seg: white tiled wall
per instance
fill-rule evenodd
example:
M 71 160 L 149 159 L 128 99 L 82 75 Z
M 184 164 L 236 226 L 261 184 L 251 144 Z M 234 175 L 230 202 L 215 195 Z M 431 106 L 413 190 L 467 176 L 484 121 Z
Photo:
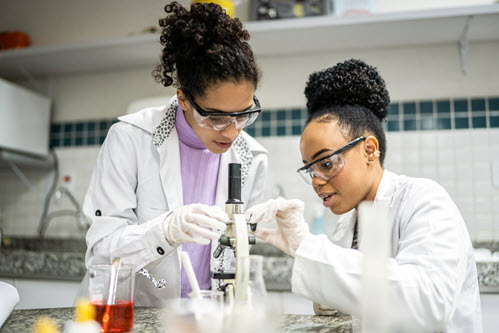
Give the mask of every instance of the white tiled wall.
M 20 168 L 29 181 L 32 187 L 23 184 L 17 176 L 8 168 L 2 167 L 0 171 L 0 181 L 4 190 L 0 191 L 0 210 L 1 214 L 0 225 L 6 235 L 19 236 L 36 236 L 39 223 L 43 210 L 45 195 L 50 188 L 53 178 L 53 172 L 36 170 L 28 168 Z M 95 146 L 56 149 L 59 165 L 60 178 L 67 174 L 73 176 L 73 182 L 71 186 L 71 191 L 81 206 L 88 187 L 92 172 L 100 147 Z M 45 236 L 64 237 L 84 237 L 85 231 L 79 228 L 74 217 L 60 216 L 50 221 Z M 64 209 L 75 209 L 67 197 L 63 196 L 58 203 L 53 198 L 50 203 L 49 213 Z M 60 186 L 63 181 L 59 181 Z
M 492 181 L 493 164 L 499 151 L 499 130 L 494 129 L 475 130 L 471 131 L 464 131 L 387 132 L 387 155 L 384 168 L 394 172 L 414 177 L 423 177 L 435 180 L 446 188 L 460 210 L 467 224 L 470 235 L 475 240 L 497 240 L 499 236 L 499 184 L 494 185 Z M 312 221 L 314 211 L 321 202 L 312 189 L 298 175 L 295 170 L 302 164 L 298 148 L 299 137 L 273 137 L 258 139 L 271 152 L 270 161 L 271 169 L 270 188 L 278 184 L 283 187 L 287 198 L 300 198 L 305 201 L 307 221 Z M 326 213 L 327 230 L 333 230 L 337 217 L 330 213 Z
M 392 171 L 416 177 L 425 177 L 435 180 L 444 186 L 450 194 L 459 208 L 467 224 L 472 240 L 497 240 L 499 236 L 499 184 L 494 185 L 492 179 L 493 166 L 499 152 L 499 129 L 409 132 L 387 132 L 388 151 L 384 167 Z M 0 191 L 0 208 L 2 212 L 2 227 L 5 234 L 35 236 L 43 205 L 44 196 L 50 185 L 52 175 L 44 171 L 23 170 L 32 184 L 32 189 L 27 187 L 8 169 L 0 169 L 0 180 L 4 190 Z M 257 138 L 270 152 L 269 163 L 270 167 L 267 198 L 276 196 L 278 184 L 282 189 L 281 194 L 288 198 L 299 198 L 306 202 L 306 219 L 311 222 L 316 209 L 324 209 L 312 188 L 303 181 L 295 171 L 302 164 L 298 146 L 299 136 Z M 98 146 L 57 149 L 61 174 L 70 173 L 74 178 L 74 195 L 82 204 L 99 150 Z M 47 236 L 64 237 L 84 237 L 84 231 L 79 230 L 73 217 L 61 217 L 52 220 L 47 230 Z M 59 203 L 52 202 L 50 211 L 73 208 L 67 198 L 63 198 Z M 334 228 L 337 217 L 325 210 L 326 231 L 331 232 Z

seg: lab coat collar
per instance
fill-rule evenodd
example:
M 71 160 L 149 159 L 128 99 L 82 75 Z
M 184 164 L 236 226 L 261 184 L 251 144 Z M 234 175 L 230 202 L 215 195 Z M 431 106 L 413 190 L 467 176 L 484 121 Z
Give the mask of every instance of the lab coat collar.
M 396 186 L 396 180 L 398 176 L 394 173 L 384 169 L 382 178 L 378 187 L 374 201 L 375 205 L 378 202 L 388 202 L 390 208 L 393 203 L 393 199 Z
M 147 108 L 134 113 L 118 117 L 119 120 L 124 122 L 129 123 L 142 129 L 149 133 L 154 134 L 157 130 L 158 127 L 166 117 L 165 117 L 172 109 L 176 109 L 178 105 L 177 97 L 175 96 L 170 99 L 170 100 L 168 105 Z M 173 120 L 175 119 L 173 115 Z
M 175 125 L 175 118 L 178 105 L 178 101 L 175 95 L 166 106 L 149 108 L 137 112 L 132 114 L 120 117 L 118 119 L 138 127 L 152 134 L 152 138 L 153 144 L 158 151 L 160 156 L 160 167 L 163 186 L 168 186 L 169 190 L 164 190 L 170 210 L 183 205 L 181 178 L 177 176 L 181 174 L 180 157 L 178 141 L 178 135 Z M 216 206 L 222 206 L 227 198 L 228 192 L 228 163 L 241 163 L 241 169 L 242 187 L 249 176 L 249 172 L 253 159 L 253 152 L 266 152 L 265 148 L 251 138 L 242 130 L 230 149 L 226 153 L 222 153 L 218 178 L 216 201 Z
M 345 248 L 351 247 L 355 224 L 358 218 L 358 214 L 357 209 L 354 209 L 341 216 L 337 223 L 337 227 L 331 238 L 334 243 Z M 396 186 L 396 181 L 397 175 L 387 170 L 384 170 L 382 178 L 378 187 L 374 201 L 374 205 L 380 202 L 388 202 L 390 209 L 393 203 L 393 199 Z

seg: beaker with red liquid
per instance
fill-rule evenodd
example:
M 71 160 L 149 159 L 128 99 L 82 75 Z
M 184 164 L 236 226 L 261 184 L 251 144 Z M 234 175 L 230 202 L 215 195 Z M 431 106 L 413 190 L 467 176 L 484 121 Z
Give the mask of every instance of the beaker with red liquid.
M 89 287 L 88 289 L 90 302 L 94 305 L 96 312 L 96 316 L 95 320 L 101 324 L 101 332 L 106 333 L 120 333 L 129 332 L 133 329 L 135 276 L 133 266 L 129 265 L 121 265 L 118 271 L 116 289 L 113 297 L 109 298 L 112 265 L 91 265 L 88 267 L 89 273 Z

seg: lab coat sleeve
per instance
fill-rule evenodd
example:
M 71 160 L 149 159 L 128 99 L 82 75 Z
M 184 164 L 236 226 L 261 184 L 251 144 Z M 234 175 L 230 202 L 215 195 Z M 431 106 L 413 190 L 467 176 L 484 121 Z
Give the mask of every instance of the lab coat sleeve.
M 441 331 L 455 310 L 456 296 L 462 287 L 465 275 L 469 239 L 461 227 L 462 219 L 455 205 L 442 187 L 415 190 L 413 195 L 406 199 L 401 210 L 406 220 L 401 222 L 399 250 L 395 257 L 387 259 L 390 298 L 393 317 L 422 331 Z M 325 235 L 309 235 L 302 242 L 296 252 L 292 278 L 292 292 L 305 296 L 318 303 L 328 306 L 361 318 L 361 286 L 363 254 L 357 250 L 340 247 L 330 242 Z
M 150 220 L 140 224 L 134 211 L 137 205 L 135 190 L 137 183 L 137 160 L 136 145 L 130 132 L 130 126 L 118 123 L 112 126 L 100 151 L 84 203 L 84 213 L 92 222 L 86 236 L 87 247 L 86 258 L 86 265 L 95 264 L 110 263 L 113 257 L 121 257 L 122 263 L 134 265 L 137 270 L 149 264 L 164 258 L 173 251 L 175 247 L 170 246 L 163 234 L 162 223 L 169 212 L 165 212 Z
M 254 162 L 255 178 L 248 202 L 246 209 L 263 202 L 267 184 L 268 168 L 268 156 L 267 152 L 259 152 L 255 157 Z

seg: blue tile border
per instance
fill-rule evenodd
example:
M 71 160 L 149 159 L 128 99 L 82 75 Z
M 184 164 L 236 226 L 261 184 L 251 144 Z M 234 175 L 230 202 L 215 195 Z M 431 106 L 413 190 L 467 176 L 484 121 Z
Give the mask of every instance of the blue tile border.
M 391 103 L 387 121 L 382 124 L 386 132 L 416 131 L 478 129 L 489 128 L 499 128 L 499 95 L 490 97 L 456 98 L 428 100 L 400 101 Z M 110 127 L 118 119 L 101 119 L 97 120 L 84 120 L 69 122 L 54 123 L 51 125 L 50 140 L 51 147 L 61 147 L 99 145 L 103 143 Z M 283 109 L 264 110 L 254 123 L 245 130 L 253 137 L 288 136 L 300 136 L 308 116 L 306 108 L 289 108 Z

